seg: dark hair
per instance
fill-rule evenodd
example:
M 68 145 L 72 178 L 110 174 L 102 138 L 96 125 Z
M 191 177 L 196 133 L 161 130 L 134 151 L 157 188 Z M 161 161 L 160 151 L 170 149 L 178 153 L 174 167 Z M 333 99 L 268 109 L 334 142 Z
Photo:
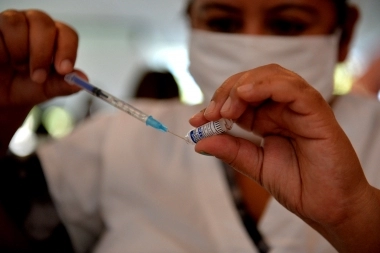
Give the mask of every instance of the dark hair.
M 337 25 L 341 25 L 344 24 L 347 15 L 348 3 L 347 5 L 347 0 L 333 0 L 333 1 L 335 4 L 336 11 L 337 17 Z M 188 2 L 185 11 L 188 16 L 190 15 L 191 8 L 194 1 L 195 0 L 188 0 Z
M 337 17 L 337 24 L 340 25 L 344 24 L 345 20 L 347 16 L 347 11 L 348 7 L 347 0 L 334 0 L 335 5 L 336 9 Z
M 141 77 L 137 84 L 135 92 L 134 97 L 162 99 L 179 98 L 179 88 L 177 83 L 173 75 L 168 71 L 158 72 L 160 71 L 147 70 Z

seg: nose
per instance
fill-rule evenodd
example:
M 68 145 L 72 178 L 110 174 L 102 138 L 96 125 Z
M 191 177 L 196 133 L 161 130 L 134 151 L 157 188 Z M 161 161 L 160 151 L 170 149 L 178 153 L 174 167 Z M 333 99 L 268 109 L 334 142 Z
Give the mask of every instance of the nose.
M 246 17 L 244 21 L 244 27 L 242 31 L 243 34 L 252 35 L 265 35 L 266 33 L 266 31 L 264 23 L 259 16 L 253 16 L 249 17 Z

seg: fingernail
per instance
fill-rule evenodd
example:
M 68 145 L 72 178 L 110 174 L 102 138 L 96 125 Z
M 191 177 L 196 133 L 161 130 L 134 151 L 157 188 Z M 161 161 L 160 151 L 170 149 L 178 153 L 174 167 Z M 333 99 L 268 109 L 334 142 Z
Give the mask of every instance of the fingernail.
M 215 108 L 215 101 L 212 100 L 208 106 L 207 107 L 204 113 L 204 115 L 211 113 L 212 113 Z
M 63 60 L 60 65 L 60 68 L 62 72 L 67 73 L 71 71 L 72 71 L 73 67 L 73 65 L 71 61 L 67 59 L 65 60 Z
M 190 118 L 192 119 L 197 118 L 201 117 L 199 118 L 203 117 L 204 113 L 205 110 L 201 110 L 201 111 L 195 114 Z
M 196 152 L 198 153 L 205 156 L 214 156 L 210 154 L 203 151 L 199 151 L 201 152 Z
M 225 102 L 221 109 L 221 112 L 225 112 L 229 110 L 231 106 L 231 99 L 229 96 L 228 98 Z
M 247 84 L 243 85 L 237 88 L 238 92 L 245 93 L 250 92 L 252 89 L 252 84 Z
M 39 69 L 35 70 L 32 74 L 32 77 L 31 77 L 33 81 L 37 83 L 41 83 L 45 82 L 45 81 L 47 77 L 47 73 L 45 69 Z

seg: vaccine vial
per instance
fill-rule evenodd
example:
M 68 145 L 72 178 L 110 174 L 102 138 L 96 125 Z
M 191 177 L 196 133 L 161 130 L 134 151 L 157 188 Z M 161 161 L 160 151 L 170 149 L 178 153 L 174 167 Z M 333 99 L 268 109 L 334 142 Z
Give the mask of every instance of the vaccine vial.
M 233 120 L 229 119 L 225 119 L 223 118 L 216 121 L 212 121 L 205 124 L 197 128 L 190 130 L 185 137 L 185 138 L 188 143 L 195 144 L 199 141 L 203 139 L 211 136 L 220 134 L 229 130 L 232 129 L 233 124 Z

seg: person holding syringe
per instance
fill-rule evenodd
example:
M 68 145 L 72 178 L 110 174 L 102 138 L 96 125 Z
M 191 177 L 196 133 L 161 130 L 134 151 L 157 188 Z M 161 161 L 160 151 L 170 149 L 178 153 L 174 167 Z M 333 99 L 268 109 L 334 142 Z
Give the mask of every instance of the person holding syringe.
M 41 146 L 37 153 L 56 208 L 69 234 L 76 252 L 119 252 L 127 249 L 133 252 L 247 252 L 264 251 L 263 241 L 271 250 L 301 252 L 309 251 L 378 252 L 379 216 L 378 190 L 379 186 L 377 151 L 380 144 L 377 131 L 363 130 L 363 124 L 380 118 L 378 106 L 355 97 L 332 97 L 328 70 L 329 62 L 345 58 L 356 15 L 355 8 L 346 6 L 344 2 L 330 0 L 314 2 L 301 0 L 291 4 L 287 1 L 222 1 L 194 0 L 189 4 L 189 16 L 192 27 L 190 48 L 192 73 L 211 101 L 208 106 L 187 107 L 176 102 L 160 103 L 139 101 L 133 104 L 136 108 L 153 116 L 177 134 L 186 133 L 189 127 L 186 119 L 196 111 L 202 111 L 190 120 L 194 127 L 223 118 L 234 120 L 234 130 L 237 125 L 262 137 L 261 147 L 245 139 L 226 134 L 204 138 L 193 148 L 182 140 L 146 127 L 123 112 L 116 115 L 99 116 L 80 126 L 69 136 L 62 140 Z M 2 154 L 6 152 L 7 143 L 32 106 L 52 97 L 76 92 L 80 89 L 66 83 L 62 77 L 74 71 L 84 78 L 74 67 L 78 37 L 71 28 L 38 11 L 6 11 L 1 14 L 1 67 L 0 120 L 5 129 L 1 136 Z M 232 198 L 221 162 L 207 155 L 216 156 L 259 183 L 258 184 L 239 173 L 233 174 L 233 187 L 240 190 L 240 198 Z M 242 47 L 251 43 L 262 49 L 266 57 L 252 56 L 253 49 Z M 262 238 L 257 240 L 251 233 L 255 222 Z M 243 217 L 235 206 L 233 200 L 245 205 Z M 294 69 L 288 62 L 299 63 L 308 71 Z M 267 65 L 262 59 L 269 59 L 280 64 Z M 271 44 L 270 51 L 277 49 L 274 56 L 264 50 Z M 317 71 L 315 80 L 305 73 Z M 245 57 L 249 58 L 248 66 L 237 64 L 245 61 Z M 215 56 L 224 57 L 227 61 L 215 61 Z M 305 52 L 310 52 L 312 57 L 304 60 Z M 362 125 L 359 133 L 355 125 L 358 121 Z M 367 111 L 355 114 L 352 109 Z M 211 65 L 207 65 L 207 59 L 213 60 Z M 249 216 L 254 222 L 246 223 Z

